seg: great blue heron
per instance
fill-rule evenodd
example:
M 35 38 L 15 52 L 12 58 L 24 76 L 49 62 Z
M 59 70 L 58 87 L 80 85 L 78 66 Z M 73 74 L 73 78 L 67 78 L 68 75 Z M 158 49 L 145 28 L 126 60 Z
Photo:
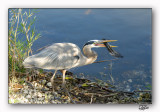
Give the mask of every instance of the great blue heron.
M 63 75 L 63 81 L 62 86 L 65 87 L 65 74 L 67 70 L 72 68 L 87 65 L 93 63 L 97 58 L 97 53 L 94 51 L 90 49 L 96 47 L 107 47 L 107 48 L 111 54 L 112 55 L 118 57 L 122 56 L 121 55 L 113 50 L 112 49 L 113 46 L 109 45 L 108 42 L 112 42 L 117 40 L 89 40 L 83 47 L 83 54 L 80 49 L 77 45 L 76 45 L 72 43 L 55 43 L 48 47 L 44 49 L 40 52 L 39 53 L 28 57 L 24 60 L 23 64 L 25 68 L 35 68 L 33 67 L 45 69 L 51 70 L 50 69 L 56 70 L 55 71 L 51 79 L 52 87 L 54 92 L 54 78 L 56 74 L 57 70 L 61 70 Z

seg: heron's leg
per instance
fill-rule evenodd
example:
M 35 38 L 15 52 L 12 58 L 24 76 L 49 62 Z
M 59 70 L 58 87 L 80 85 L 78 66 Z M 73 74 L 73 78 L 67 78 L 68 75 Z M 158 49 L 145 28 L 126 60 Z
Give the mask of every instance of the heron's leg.
M 62 70 L 63 78 L 62 87 L 65 88 L 65 82 L 66 84 L 65 80 L 65 76 L 66 70 Z
M 68 95 L 69 99 L 75 104 L 76 104 L 74 100 L 72 99 L 70 94 L 66 88 L 65 84 L 66 84 L 65 78 L 66 70 L 62 70 L 63 78 L 62 87 Z
M 51 82 L 53 91 L 54 93 L 54 78 L 56 74 L 57 70 L 55 70 L 55 71 L 51 79 L 50 78 Z

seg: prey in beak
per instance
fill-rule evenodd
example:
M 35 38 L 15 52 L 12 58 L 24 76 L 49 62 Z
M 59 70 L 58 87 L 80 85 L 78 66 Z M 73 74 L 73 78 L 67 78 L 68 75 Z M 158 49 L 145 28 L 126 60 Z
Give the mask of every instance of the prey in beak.
M 118 40 L 110 40 L 102 39 L 102 43 L 100 44 L 104 44 L 100 46 L 106 47 L 109 52 L 109 54 L 115 57 L 119 58 L 123 58 L 123 56 L 119 53 L 112 49 L 113 47 L 117 47 L 118 46 L 113 46 L 108 43 L 109 42 L 113 42 Z

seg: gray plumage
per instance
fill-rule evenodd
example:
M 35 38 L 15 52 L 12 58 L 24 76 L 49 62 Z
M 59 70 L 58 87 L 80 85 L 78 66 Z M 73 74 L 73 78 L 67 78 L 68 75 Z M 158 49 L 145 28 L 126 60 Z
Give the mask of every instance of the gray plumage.
M 78 60 L 82 58 L 82 55 L 80 51 L 79 47 L 74 44 L 70 43 L 56 43 L 44 49 L 40 52 L 37 54 L 33 55 L 29 57 L 24 60 L 23 65 L 27 68 L 32 68 L 34 67 L 46 69 L 52 69 L 57 70 L 66 69 L 66 70 L 74 67 L 78 64 L 75 64 L 79 61 Z

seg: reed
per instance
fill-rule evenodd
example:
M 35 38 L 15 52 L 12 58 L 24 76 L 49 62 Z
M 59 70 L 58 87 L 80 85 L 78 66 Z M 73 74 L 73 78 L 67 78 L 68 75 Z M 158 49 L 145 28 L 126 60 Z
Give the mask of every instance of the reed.
M 9 9 L 9 23 L 8 40 L 8 56 L 9 72 L 9 76 L 10 76 L 14 77 L 17 72 L 25 72 L 25 70 L 23 67 L 22 63 L 24 59 L 28 56 L 32 54 L 32 50 L 31 48 L 34 42 L 40 37 L 40 33 L 37 33 L 35 28 L 34 25 L 36 19 L 35 12 L 36 14 L 36 10 L 34 9 L 20 9 L 16 8 L 18 9 Z

